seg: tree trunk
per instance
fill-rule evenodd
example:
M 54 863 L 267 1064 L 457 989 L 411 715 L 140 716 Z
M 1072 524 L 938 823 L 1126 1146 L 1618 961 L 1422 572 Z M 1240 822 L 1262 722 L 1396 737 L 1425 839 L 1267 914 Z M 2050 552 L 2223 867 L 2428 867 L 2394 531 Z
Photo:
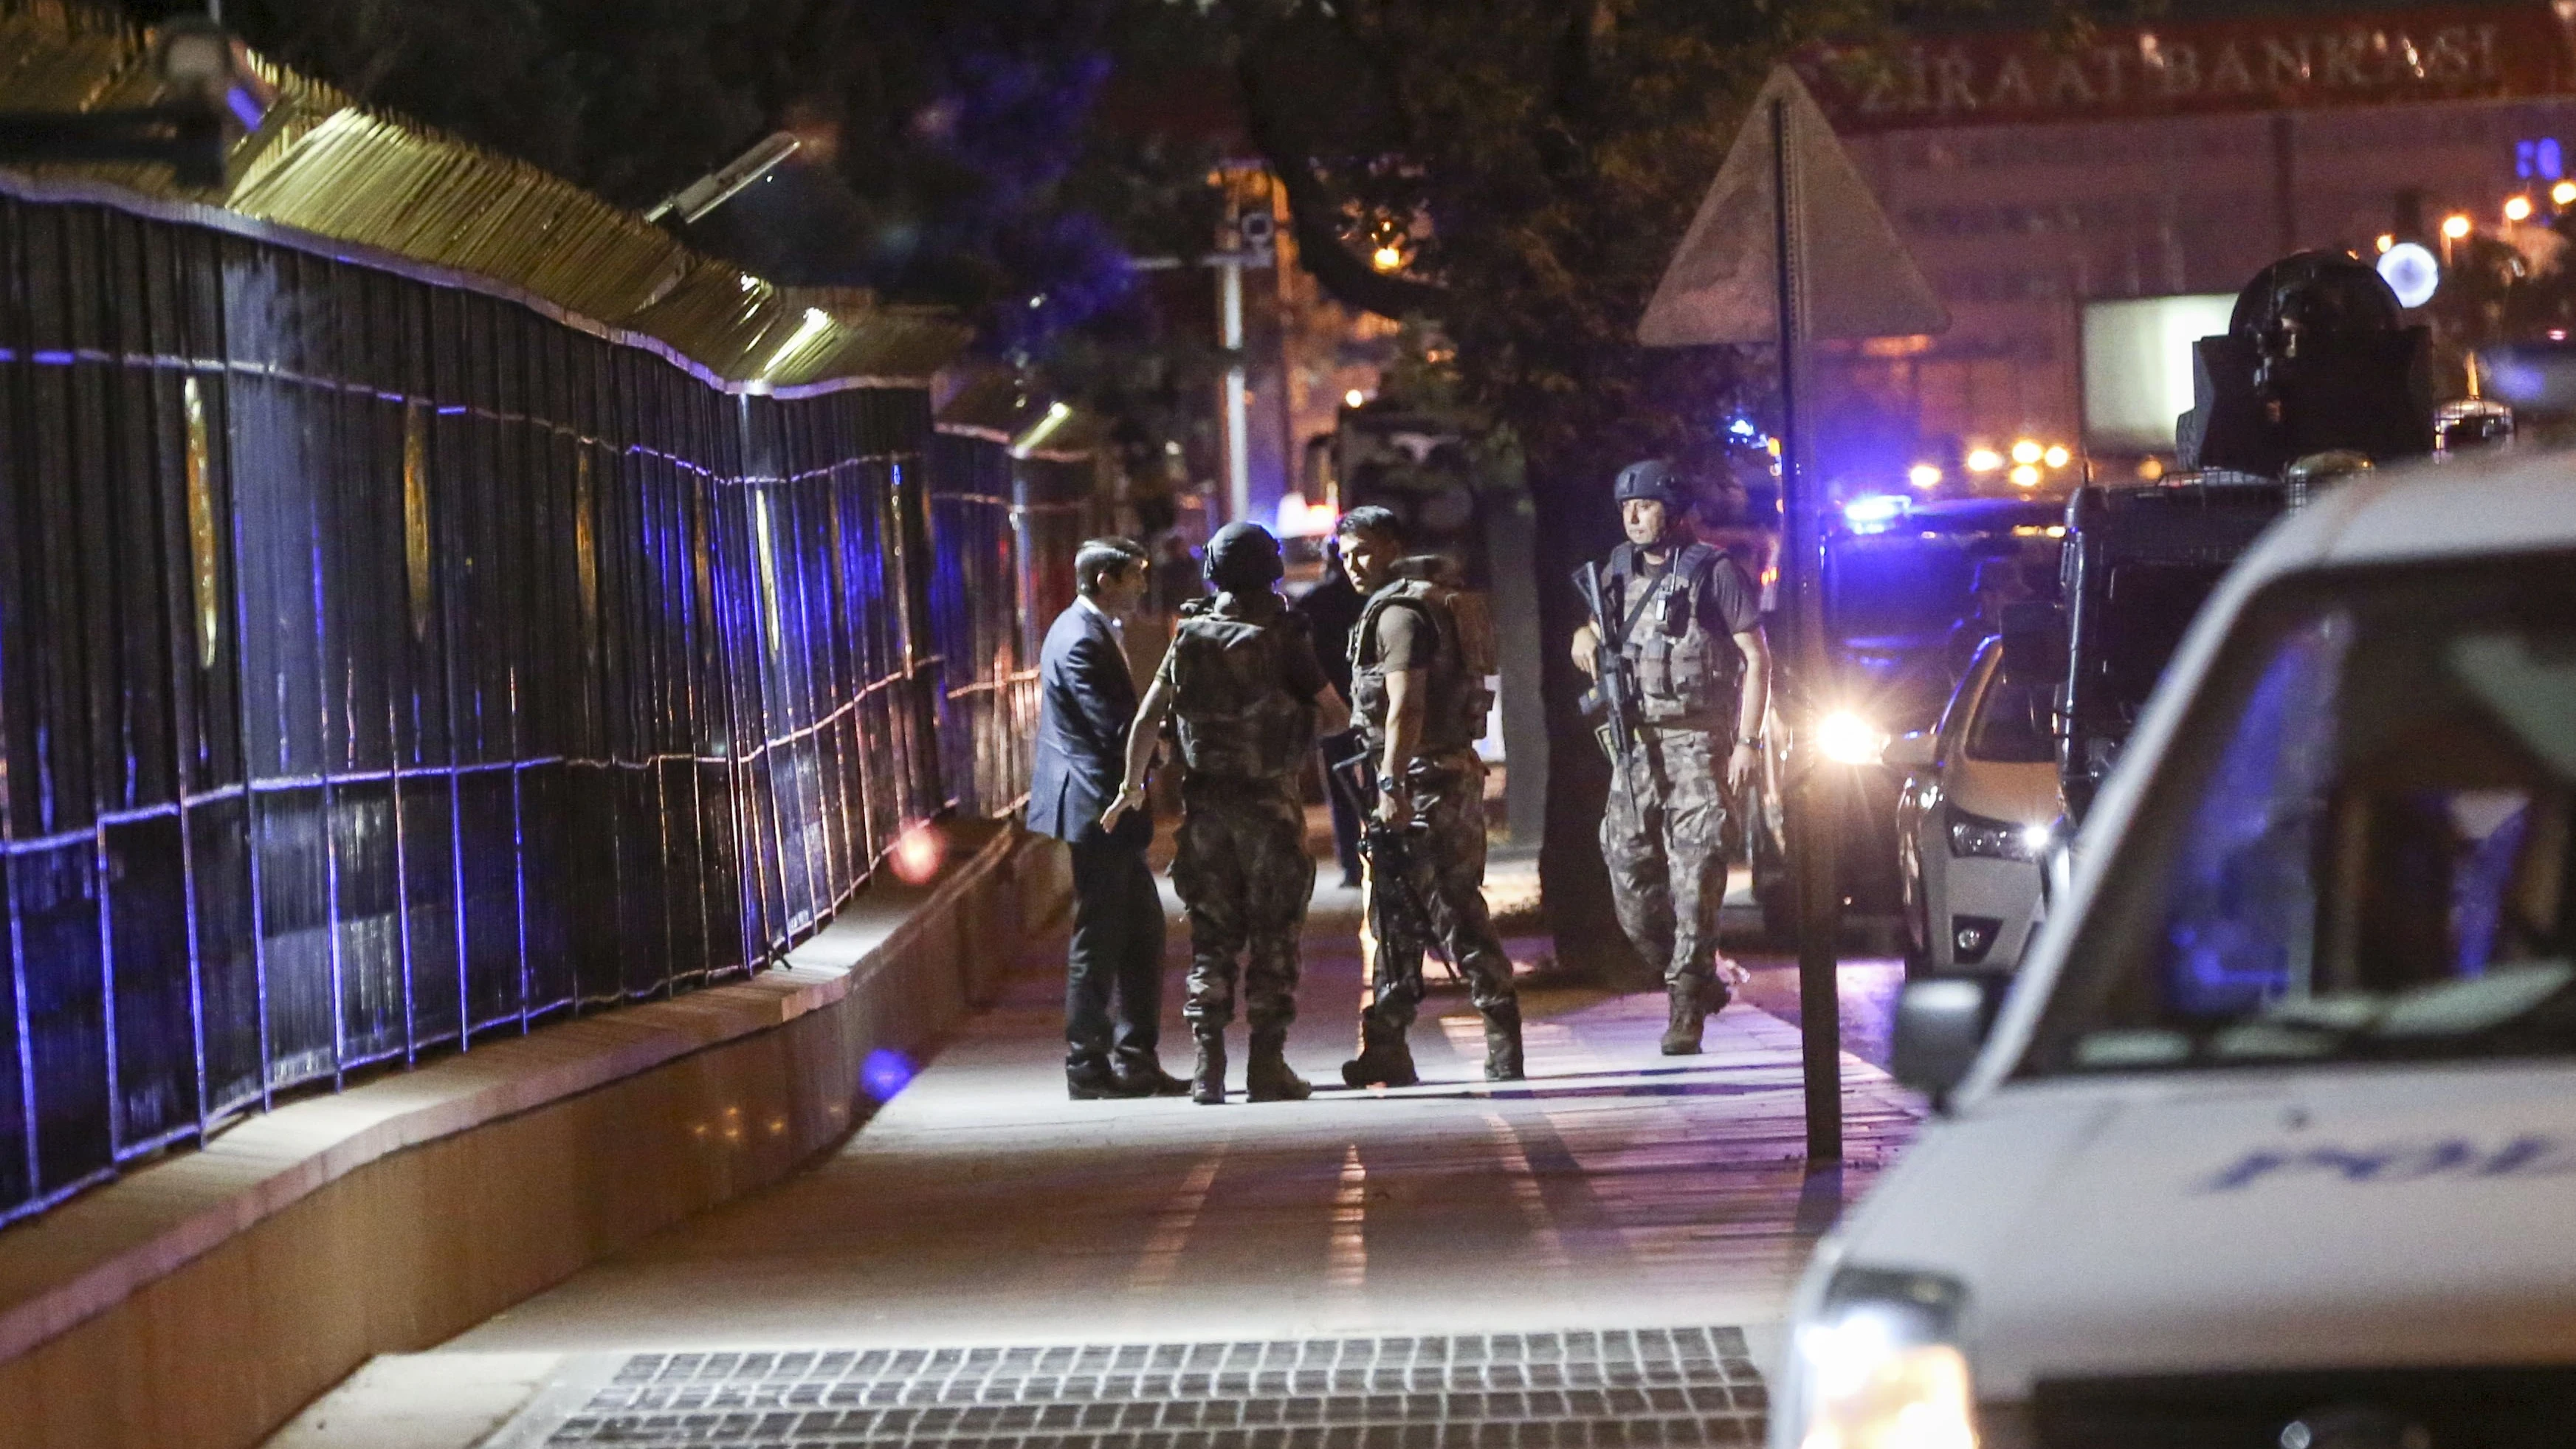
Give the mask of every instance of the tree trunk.
M 1545 913 L 1561 967 L 1617 989 L 1644 990 L 1660 985 L 1662 963 L 1645 963 L 1632 948 L 1619 926 L 1598 837 L 1610 780 L 1610 768 L 1578 703 L 1587 683 L 1570 659 L 1572 633 L 1587 617 L 1571 579 L 1583 561 L 1605 557 L 1618 538 L 1607 471 L 1595 459 L 1552 455 L 1532 448 L 1526 461 L 1535 517 L 1537 586 L 1543 667 L 1541 676 L 1549 745 L 1545 828 L 1539 863 Z

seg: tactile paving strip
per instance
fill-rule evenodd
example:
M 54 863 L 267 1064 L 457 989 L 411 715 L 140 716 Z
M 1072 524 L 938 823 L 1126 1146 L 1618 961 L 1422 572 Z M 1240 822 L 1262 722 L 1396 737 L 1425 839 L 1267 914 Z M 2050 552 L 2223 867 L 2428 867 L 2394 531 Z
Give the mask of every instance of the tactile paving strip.
M 1451 1449 L 1455 1446 L 1759 1445 L 1764 1432 L 1765 1391 L 1738 1329 L 1712 1328 L 1451 1336 L 998 1348 L 636 1354 L 539 1442 L 547 1446 L 615 1445 L 646 1449 L 723 1444 L 758 1449 L 834 1449 L 915 1444 L 981 1449 Z

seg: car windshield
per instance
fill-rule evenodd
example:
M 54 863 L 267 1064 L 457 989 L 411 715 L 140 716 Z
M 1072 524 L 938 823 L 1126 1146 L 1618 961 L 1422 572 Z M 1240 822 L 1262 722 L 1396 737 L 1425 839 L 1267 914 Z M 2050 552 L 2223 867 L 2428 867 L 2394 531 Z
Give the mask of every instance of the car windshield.
M 1981 696 L 1966 744 L 1967 757 L 1980 762 L 2037 764 L 2055 761 L 2054 741 L 2048 727 L 2048 711 L 2049 687 L 1998 675 Z
M 1960 537 L 1903 532 L 1880 535 L 1844 536 L 1833 542 L 1828 569 L 1828 614 L 1830 631 L 1839 641 L 1940 637 L 1974 608 L 1972 587 L 1976 560 Z
M 2576 1053 L 2576 597 L 2576 556 L 2561 554 L 2506 562 L 2344 574 L 2279 590 L 2254 605 L 2183 723 L 2152 787 L 2113 855 L 2022 1067 L 2027 1074 L 2309 1062 Z

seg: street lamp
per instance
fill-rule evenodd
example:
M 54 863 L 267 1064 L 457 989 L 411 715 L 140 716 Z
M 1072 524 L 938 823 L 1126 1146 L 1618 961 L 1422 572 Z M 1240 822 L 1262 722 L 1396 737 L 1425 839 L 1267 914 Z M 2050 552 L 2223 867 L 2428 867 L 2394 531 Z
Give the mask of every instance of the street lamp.
M 706 174 L 658 203 L 644 214 L 646 222 L 656 222 L 675 213 L 681 224 L 694 224 L 779 166 L 801 148 L 801 140 L 791 132 L 781 131 L 771 134 L 720 169 Z
M 2503 215 L 2508 222 L 2519 223 L 2526 221 L 2531 217 L 2534 207 L 2530 197 L 2522 195 L 2516 195 L 2507 199 L 2503 205 Z
M 2576 180 L 2561 180 L 2553 185 L 2550 192 L 2550 197 L 2554 206 L 2565 208 L 2571 205 L 2576 205 Z

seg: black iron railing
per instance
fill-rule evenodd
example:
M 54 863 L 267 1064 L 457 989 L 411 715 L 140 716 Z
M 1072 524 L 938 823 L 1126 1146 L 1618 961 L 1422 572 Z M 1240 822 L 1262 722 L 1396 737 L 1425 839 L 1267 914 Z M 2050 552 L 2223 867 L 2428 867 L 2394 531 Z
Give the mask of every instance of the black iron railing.
M 0 820 L 9 961 L 0 978 L 0 1221 L 25 1215 L 276 1094 L 599 1006 L 670 993 L 758 968 L 829 917 L 904 830 L 946 806 L 994 812 L 1022 792 L 1033 707 L 1024 621 L 1034 579 L 1069 588 L 1069 539 L 1033 535 L 1005 476 L 935 477 L 927 392 L 902 383 L 748 393 L 650 344 L 565 319 L 498 290 L 211 216 L 0 191 Z

